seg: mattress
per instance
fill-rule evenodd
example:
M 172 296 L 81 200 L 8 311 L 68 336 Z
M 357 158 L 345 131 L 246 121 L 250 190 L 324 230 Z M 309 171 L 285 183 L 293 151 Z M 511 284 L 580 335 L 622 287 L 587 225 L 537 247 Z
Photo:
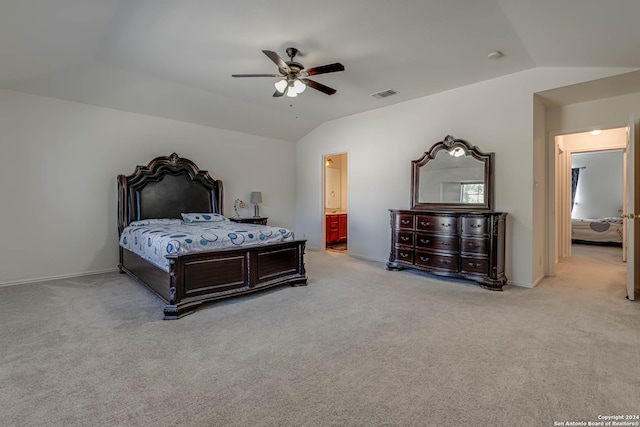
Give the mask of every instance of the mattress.
M 598 219 L 590 219 L 572 218 L 572 240 L 597 243 L 622 243 L 623 229 L 623 218 L 613 217 Z
M 167 272 L 169 271 L 169 263 L 166 255 L 181 254 L 199 251 L 234 248 L 265 244 L 277 243 L 294 240 L 294 235 L 292 231 L 283 228 L 260 225 L 235 223 L 225 219 L 209 222 L 188 222 L 177 219 L 153 219 L 133 222 L 122 231 L 120 238 L 120 246 L 136 254 Z

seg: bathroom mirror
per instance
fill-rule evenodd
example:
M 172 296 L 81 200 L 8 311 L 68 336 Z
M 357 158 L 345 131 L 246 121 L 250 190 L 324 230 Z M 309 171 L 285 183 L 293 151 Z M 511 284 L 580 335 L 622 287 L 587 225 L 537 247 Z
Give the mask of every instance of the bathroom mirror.
M 326 176 L 325 191 L 325 209 L 341 209 L 341 201 L 342 197 L 341 192 L 341 173 L 340 169 L 327 168 L 325 178 Z
M 448 135 L 444 140 L 436 143 L 420 158 L 412 161 L 412 199 L 411 208 L 418 210 L 491 210 L 493 203 L 493 153 L 484 153 L 476 147 L 463 140 Z

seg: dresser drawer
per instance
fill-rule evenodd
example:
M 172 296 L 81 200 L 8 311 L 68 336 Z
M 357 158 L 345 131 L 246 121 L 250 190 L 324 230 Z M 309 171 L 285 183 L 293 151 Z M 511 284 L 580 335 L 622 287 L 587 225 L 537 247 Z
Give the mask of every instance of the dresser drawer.
M 417 218 L 416 230 L 436 232 L 440 233 L 453 234 L 457 233 L 457 217 L 435 216 L 419 215 Z
M 458 257 L 451 255 L 435 254 L 427 252 L 416 251 L 415 258 L 415 264 L 427 267 L 434 268 L 456 272 L 458 269 Z
M 455 236 L 447 237 L 449 236 L 444 236 L 434 235 L 422 233 L 416 233 L 416 240 L 415 244 L 417 248 L 421 248 L 457 252 L 458 250 L 458 238 Z
M 462 234 L 480 235 L 484 235 L 489 233 L 489 227 L 488 218 L 482 217 L 462 217 Z
M 412 246 L 414 245 L 414 233 L 411 231 L 398 231 L 396 237 L 396 242 L 395 242 L 397 245 Z
M 461 271 L 464 272 L 484 274 L 487 274 L 488 270 L 488 260 L 485 258 L 479 258 L 467 257 L 463 256 L 461 259 Z
M 413 264 L 414 260 L 414 251 L 410 249 L 400 248 L 402 247 L 396 247 L 395 250 L 395 257 L 396 261 L 398 261 Z
M 486 254 L 489 248 L 488 239 L 484 238 L 474 238 L 464 237 L 461 241 L 461 252 L 466 253 L 471 253 Z
M 430 231 L 434 231 L 436 217 L 432 216 L 420 215 L 415 217 L 417 221 L 416 225 L 416 229 L 419 230 Z
M 414 215 L 408 214 L 395 214 L 394 217 L 394 229 L 407 229 L 411 230 L 414 229 Z

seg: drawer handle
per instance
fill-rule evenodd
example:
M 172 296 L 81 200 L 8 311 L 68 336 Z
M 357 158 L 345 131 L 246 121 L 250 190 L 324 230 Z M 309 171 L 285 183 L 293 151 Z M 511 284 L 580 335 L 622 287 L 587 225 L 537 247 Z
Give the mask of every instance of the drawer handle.
M 449 227 L 452 225 L 449 223 L 441 223 L 441 226 L 445 227 Z
M 404 253 L 400 253 L 400 256 L 404 258 L 407 258 L 409 255 L 410 254 Z
M 441 244 L 445 246 L 447 246 L 451 245 L 451 242 L 442 242 Z
M 408 241 L 410 238 L 406 236 L 401 236 L 400 239 L 404 241 Z
M 427 226 L 431 225 L 431 222 L 427 221 L 427 222 L 422 221 L 419 223 L 423 226 Z
M 430 240 L 426 239 L 422 239 L 421 237 L 420 242 L 426 244 L 430 243 Z
M 481 228 L 482 226 L 482 224 L 471 224 L 470 227 L 475 228 Z
M 401 223 L 404 225 L 408 224 L 411 222 L 408 220 L 401 220 Z
M 451 261 L 447 260 L 442 260 L 442 263 L 445 264 L 450 265 L 451 263 Z
M 424 262 L 429 261 L 430 258 L 422 256 L 421 255 L 420 260 Z
M 471 248 L 479 248 L 482 247 L 478 244 L 469 243 L 467 246 Z
M 481 265 L 476 263 L 470 262 L 468 264 L 469 267 L 480 267 Z

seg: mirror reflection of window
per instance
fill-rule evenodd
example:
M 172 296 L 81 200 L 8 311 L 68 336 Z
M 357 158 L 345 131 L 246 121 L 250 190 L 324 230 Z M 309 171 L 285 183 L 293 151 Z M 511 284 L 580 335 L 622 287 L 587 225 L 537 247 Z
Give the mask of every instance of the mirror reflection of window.
M 484 185 L 482 181 L 465 182 L 457 181 L 452 182 L 441 182 L 439 203 L 454 203 L 477 204 L 484 203 Z
M 481 182 L 474 182 L 472 183 L 461 183 L 460 198 L 460 203 L 469 203 L 473 204 L 484 203 L 484 184 Z

